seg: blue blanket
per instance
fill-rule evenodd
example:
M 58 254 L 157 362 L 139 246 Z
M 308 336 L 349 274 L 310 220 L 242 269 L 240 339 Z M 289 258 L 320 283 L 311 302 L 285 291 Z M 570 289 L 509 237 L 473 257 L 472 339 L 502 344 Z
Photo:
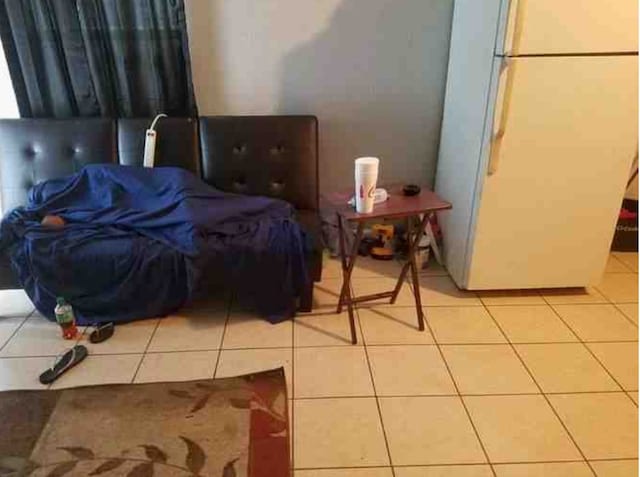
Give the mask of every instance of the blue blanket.
M 252 300 L 258 312 L 273 322 L 288 318 L 295 312 L 295 298 L 300 295 L 308 280 L 305 264 L 305 235 L 293 217 L 293 208 L 284 201 L 262 197 L 252 197 L 225 193 L 208 186 L 189 172 L 176 168 L 149 169 L 111 165 L 91 165 L 69 178 L 42 182 L 30 191 L 28 205 L 7 213 L 0 225 L 0 251 L 6 251 L 21 283 L 39 311 L 49 319 L 54 319 L 55 298 L 61 295 L 73 305 L 80 325 L 110 321 L 125 321 L 165 315 L 177 309 L 192 298 L 203 278 L 209 275 L 221 277 L 243 296 Z M 42 226 L 41 221 L 45 215 L 57 215 L 67 222 L 61 229 Z

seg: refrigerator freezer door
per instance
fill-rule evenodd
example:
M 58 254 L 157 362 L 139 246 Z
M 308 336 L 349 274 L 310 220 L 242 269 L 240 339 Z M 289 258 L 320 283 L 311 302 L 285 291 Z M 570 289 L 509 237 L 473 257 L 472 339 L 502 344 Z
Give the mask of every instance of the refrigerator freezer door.
M 435 189 L 438 194 L 454 204 L 454 209 L 437 215 L 443 231 L 444 257 L 448 271 L 457 283 L 462 283 L 466 270 L 466 253 L 474 205 L 480 155 L 485 141 L 485 121 L 492 113 L 497 82 L 492 79 L 497 76 L 503 58 L 494 59 L 494 50 L 496 31 L 500 9 L 500 0 L 455 0 L 448 70 L 438 163 L 436 172 Z
M 504 131 L 494 131 L 494 140 L 501 136 L 498 166 L 488 175 L 489 147 L 484 155 L 480 189 L 477 194 L 474 233 L 470 242 L 467 276 L 462 286 L 472 289 L 528 288 L 584 286 L 597 282 L 605 265 L 630 166 L 636 150 L 638 121 L 637 56 L 596 57 L 547 57 L 513 58 L 504 73 L 512 74 L 509 110 L 505 121 L 496 121 Z
M 617 0 L 608 2 L 601 0 L 502 0 L 500 29 L 497 38 L 496 53 L 502 55 L 610 53 L 615 52 L 636 52 L 638 48 L 638 0 Z

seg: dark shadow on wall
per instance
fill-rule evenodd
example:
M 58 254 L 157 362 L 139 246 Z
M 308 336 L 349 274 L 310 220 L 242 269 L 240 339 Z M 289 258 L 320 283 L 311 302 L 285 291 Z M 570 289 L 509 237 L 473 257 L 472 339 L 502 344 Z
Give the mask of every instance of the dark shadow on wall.
M 320 127 L 321 189 L 325 191 L 352 185 L 353 161 L 357 156 L 374 155 L 381 158 L 381 180 L 385 182 L 414 182 L 432 185 L 437 157 L 447 67 L 453 0 L 343 0 L 322 32 L 287 55 L 283 62 L 278 113 L 283 114 L 313 114 L 319 117 Z

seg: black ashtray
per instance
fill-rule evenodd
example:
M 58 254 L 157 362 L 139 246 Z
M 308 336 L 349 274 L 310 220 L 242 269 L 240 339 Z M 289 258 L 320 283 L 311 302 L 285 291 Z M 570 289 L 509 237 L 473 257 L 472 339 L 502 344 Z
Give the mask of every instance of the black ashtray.
M 419 194 L 421 190 L 420 186 L 412 184 L 408 184 L 404 186 L 403 187 L 403 194 L 406 196 L 414 196 Z

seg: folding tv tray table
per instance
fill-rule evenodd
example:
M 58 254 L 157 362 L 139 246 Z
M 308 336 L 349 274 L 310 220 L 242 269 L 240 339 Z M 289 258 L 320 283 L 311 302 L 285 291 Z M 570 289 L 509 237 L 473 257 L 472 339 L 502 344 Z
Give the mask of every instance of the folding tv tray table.
M 395 302 L 405 280 L 406 275 L 410 269 L 419 330 L 423 331 L 425 327 L 420 292 L 418 272 L 415 256 L 418 245 L 430 218 L 436 211 L 449 209 L 453 206 L 439 197 L 432 191 L 422 186 L 420 193 L 414 196 L 405 196 L 402 192 L 402 186 L 392 186 L 387 189 L 389 196 L 387 201 L 375 205 L 372 213 L 365 214 L 357 213 L 355 209 L 347 203 L 353 195 L 353 191 L 334 192 L 323 196 L 325 205 L 337 214 L 339 233 L 339 241 L 343 282 L 336 312 L 341 313 L 344 305 L 347 307 L 350 325 L 352 344 L 357 343 L 353 306 L 357 303 L 388 298 L 391 304 Z M 369 221 L 386 219 L 405 219 L 407 224 L 407 236 L 408 248 L 407 259 L 402 268 L 394 289 L 393 290 L 357 297 L 352 296 L 351 287 L 351 279 L 365 225 Z M 356 237 L 351 250 L 347 257 L 345 241 L 349 223 L 357 223 Z

